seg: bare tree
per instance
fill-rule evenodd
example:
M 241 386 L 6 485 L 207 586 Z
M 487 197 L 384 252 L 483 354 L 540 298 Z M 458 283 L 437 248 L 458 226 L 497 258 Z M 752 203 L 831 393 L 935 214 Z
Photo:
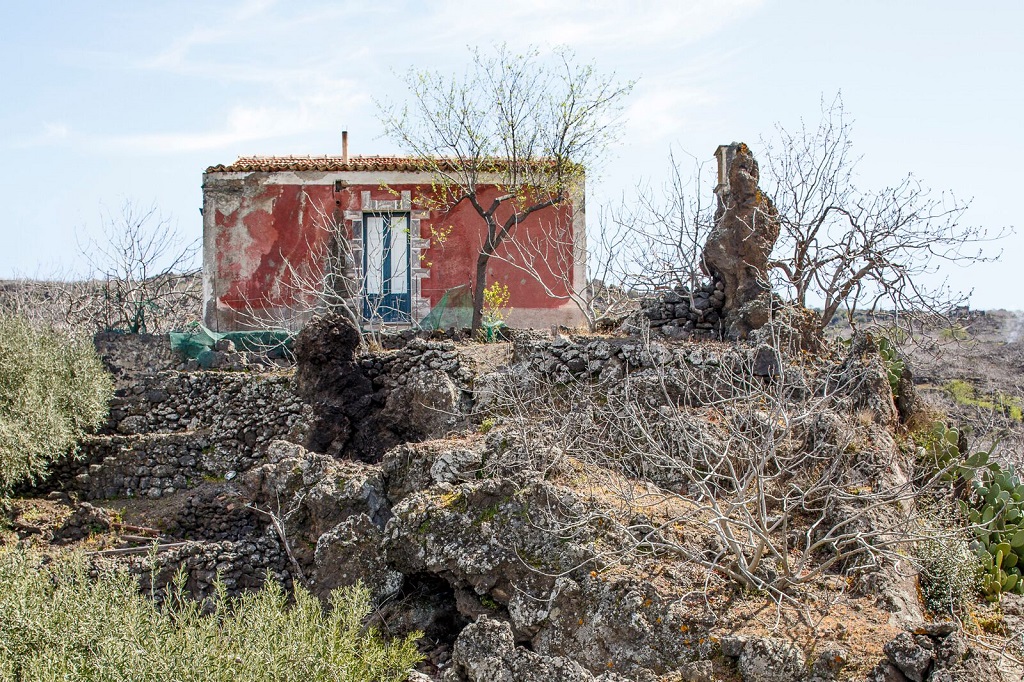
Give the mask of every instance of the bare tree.
M 588 233 L 584 258 L 587 264 L 586 286 L 581 290 L 573 285 L 571 266 L 582 250 L 578 240 L 574 245 L 572 231 L 556 223 L 547 226 L 544 236 L 512 235 L 506 241 L 506 255 L 494 255 L 532 276 L 550 298 L 571 300 L 582 312 L 592 332 L 603 322 L 615 319 L 636 308 L 639 296 L 668 288 L 678 287 L 692 293 L 707 279 L 702 270 L 701 251 L 713 224 L 713 206 L 704 195 L 706 166 L 693 158 L 693 174 L 685 175 L 675 153 L 670 151 L 670 177 L 657 191 L 646 180 L 636 186 L 630 199 L 599 208 L 596 224 Z
M 102 235 L 79 245 L 90 270 L 87 274 L 67 272 L 50 273 L 42 277 L 18 278 L 0 283 L 0 311 L 16 314 L 38 328 L 53 328 L 75 335 L 91 335 L 97 331 L 162 332 L 182 328 L 196 319 L 201 295 L 201 279 L 192 265 L 198 242 L 185 243 L 170 220 L 159 215 L 156 207 L 142 208 L 132 201 L 124 201 L 118 215 L 103 214 Z
M 793 133 L 778 124 L 776 140 L 765 143 L 762 175 L 778 209 L 781 229 L 772 264 L 779 276 L 777 281 L 799 305 L 822 304 L 821 324 L 823 328 L 841 308 L 851 316 L 858 310 L 874 311 L 882 307 L 902 313 L 944 314 L 967 298 L 944 285 L 930 286 L 929 279 L 946 263 L 964 266 L 996 260 L 998 255 L 985 255 L 980 246 L 1011 233 L 1009 227 L 993 231 L 961 223 L 970 202 L 959 201 L 951 192 L 935 195 L 910 173 L 896 184 L 876 190 L 862 191 L 853 183 L 858 157 L 852 156 L 852 123 L 838 94 L 830 103 L 822 101 L 822 118 L 814 130 L 803 125 Z
M 507 456 L 520 459 L 492 464 L 516 471 L 570 472 L 575 489 L 589 488 L 601 503 L 559 513 L 577 515 L 561 525 L 565 534 L 600 526 L 622 541 L 606 549 L 605 558 L 643 553 L 673 555 L 782 601 L 793 601 L 802 589 L 830 572 L 859 573 L 902 561 L 901 552 L 921 537 L 916 500 L 943 487 L 942 472 L 930 472 L 921 480 L 914 480 L 912 465 L 891 439 L 879 438 L 875 421 L 885 418 L 870 407 L 872 394 L 889 400 L 888 386 L 869 362 L 851 361 L 768 373 L 758 369 L 758 355 L 766 351 L 778 361 L 785 357 L 781 337 L 759 350 L 668 349 L 640 339 L 626 351 L 627 367 L 598 380 L 555 376 L 523 380 L 512 374 L 489 405 L 490 416 L 516 435 L 522 446 L 509 448 Z
M 130 200 L 124 200 L 118 214 L 103 215 L 101 238 L 91 238 L 81 249 L 93 273 L 99 280 L 97 295 L 100 299 L 97 324 L 100 328 L 126 331 L 132 333 L 165 331 L 185 325 L 198 317 L 199 294 L 193 264 L 199 241 L 184 242 L 171 219 L 161 215 L 155 205 L 145 208 Z
M 762 140 L 760 180 L 779 213 L 780 233 L 770 260 L 772 287 L 802 307 L 821 306 L 820 330 L 842 310 L 852 319 L 858 311 L 875 312 L 883 309 L 908 318 L 915 315 L 943 316 L 966 300 L 966 295 L 949 288 L 944 281 L 933 285 L 941 266 L 952 263 L 962 267 L 996 260 L 1000 254 L 986 254 L 981 247 L 1013 232 L 1010 228 L 988 230 L 962 222 L 969 203 L 957 200 L 953 193 L 934 194 L 910 174 L 894 185 L 877 190 L 861 191 L 853 181 L 858 160 L 852 152 L 852 124 L 839 97 L 823 103 L 821 120 L 816 128 L 801 127 L 794 133 L 777 124 L 773 140 Z M 713 207 L 700 164 L 686 174 L 673 156 L 669 178 L 659 194 L 644 185 L 614 213 L 620 223 L 634 226 L 633 250 L 639 263 L 650 265 L 636 268 L 636 283 L 639 288 L 662 288 L 678 283 L 691 288 L 700 279 L 702 251 L 713 222 Z
M 632 289 L 645 292 L 679 286 L 691 291 L 697 288 L 704 278 L 701 259 L 702 249 L 713 226 L 714 201 L 708 191 L 707 166 L 689 154 L 691 170 L 685 174 L 674 150 L 669 153 L 669 177 L 657 191 L 647 181 L 637 185 L 630 201 L 625 200 L 608 212 L 611 221 L 630 234 L 627 270 Z
M 590 331 L 620 318 L 637 307 L 631 258 L 636 251 L 634 245 L 636 238 L 633 228 L 622 223 L 606 207 L 601 209 L 596 226 L 590 230 L 584 247 L 572 227 L 557 220 L 546 222 L 544 232 L 538 235 L 522 234 L 510 235 L 505 241 L 505 248 L 492 256 L 503 261 L 525 273 L 553 300 L 570 300 L 582 313 Z M 581 262 L 586 262 L 585 284 L 580 288 L 575 279 L 575 266 Z
M 411 101 L 403 106 L 381 104 L 381 118 L 388 135 L 423 163 L 433 176 L 436 209 L 450 209 L 464 201 L 470 203 L 485 227 L 472 282 L 473 300 L 473 330 L 480 329 L 488 262 L 502 244 L 530 215 L 582 196 L 585 168 L 599 158 L 616 133 L 615 123 L 632 83 L 619 84 L 613 76 L 600 76 L 592 65 L 578 65 L 570 51 L 558 50 L 553 61 L 543 61 L 535 48 L 518 55 L 502 44 L 491 56 L 474 49 L 472 62 L 465 75 L 452 77 L 429 71 L 410 71 L 405 78 Z
M 387 327 L 383 320 L 383 297 L 367 297 L 365 276 L 354 236 L 339 213 L 326 207 L 307 196 L 314 215 L 314 230 L 305 237 L 305 248 L 296 252 L 303 254 L 302 262 L 298 262 L 283 252 L 279 253 L 282 270 L 273 290 L 267 292 L 259 299 L 245 301 L 245 321 L 250 327 L 292 332 L 315 316 L 341 313 L 359 331 L 362 345 L 380 344 L 380 333 Z

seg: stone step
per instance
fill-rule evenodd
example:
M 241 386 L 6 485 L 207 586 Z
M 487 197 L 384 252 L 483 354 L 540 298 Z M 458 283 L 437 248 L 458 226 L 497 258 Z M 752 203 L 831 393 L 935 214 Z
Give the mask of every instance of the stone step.
M 55 466 L 47 483 L 39 486 L 39 490 L 62 490 L 86 500 L 140 497 L 156 499 L 193 487 L 205 481 L 230 480 L 239 472 L 248 470 L 260 459 L 266 439 L 260 438 L 250 443 L 205 430 L 174 433 L 143 434 L 131 436 L 117 435 L 87 436 L 80 444 L 78 458 L 64 461 Z

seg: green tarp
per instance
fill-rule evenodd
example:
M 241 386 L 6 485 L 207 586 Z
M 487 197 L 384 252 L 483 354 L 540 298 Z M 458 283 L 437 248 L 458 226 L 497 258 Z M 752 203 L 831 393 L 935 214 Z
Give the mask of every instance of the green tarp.
M 471 292 L 468 285 L 462 285 L 447 291 L 438 303 L 420 322 L 419 326 L 423 329 L 433 330 L 454 328 L 459 329 L 471 327 L 473 309 Z
M 291 348 L 297 333 L 281 330 L 263 330 L 217 333 L 199 323 L 191 331 L 170 333 L 171 349 L 182 353 L 187 357 L 198 360 L 201 366 L 208 367 L 213 358 L 214 347 L 217 341 L 224 339 L 232 341 L 237 350 L 262 353 L 271 358 L 292 358 Z M 428 330 L 463 329 L 471 326 L 473 309 L 471 291 L 469 285 L 462 285 L 447 291 L 438 303 L 419 323 L 419 328 Z M 497 321 L 490 325 L 485 324 L 485 334 L 489 338 L 498 334 L 503 323 Z
M 216 333 L 200 324 L 189 332 L 170 332 L 171 349 L 182 353 L 187 357 L 197 359 L 202 367 L 208 367 L 213 358 L 213 352 L 216 342 L 222 340 L 230 340 L 237 350 L 262 353 L 271 358 L 291 357 L 291 347 L 295 336 L 293 332 L 278 330 L 263 330 Z

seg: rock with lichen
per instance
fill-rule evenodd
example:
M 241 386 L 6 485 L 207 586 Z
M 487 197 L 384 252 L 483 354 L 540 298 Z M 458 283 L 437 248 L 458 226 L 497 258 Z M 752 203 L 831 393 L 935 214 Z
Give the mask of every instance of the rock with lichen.
M 780 232 L 779 216 L 773 202 L 758 186 L 759 174 L 758 165 L 747 145 L 741 142 L 729 148 L 727 172 L 728 183 L 720 187 L 714 227 L 704 246 L 702 263 L 708 275 L 724 284 L 723 313 L 728 336 L 743 338 L 751 331 L 765 324 L 770 318 L 770 288 L 767 277 L 771 252 Z

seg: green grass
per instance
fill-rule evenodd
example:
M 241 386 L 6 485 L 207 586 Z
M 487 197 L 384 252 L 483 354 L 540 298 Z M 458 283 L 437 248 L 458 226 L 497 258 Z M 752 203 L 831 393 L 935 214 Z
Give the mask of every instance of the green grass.
M 180 682 L 327 682 L 401 682 L 419 658 L 412 638 L 388 641 L 362 624 L 370 610 L 368 590 L 360 586 L 334 592 L 331 609 L 326 613 L 317 599 L 298 587 L 292 603 L 277 584 L 270 583 L 260 591 L 229 599 L 222 592 L 211 613 L 203 614 L 202 606 L 184 596 L 179 588 L 169 591 L 162 608 L 138 593 L 136 580 L 126 573 L 110 570 L 91 576 L 87 561 L 79 556 L 44 563 L 37 557 L 15 549 L 0 551 L 0 679 L 24 682 L 143 682 L 173 680 Z
M 1024 421 L 1024 406 L 1018 398 L 1000 393 L 987 395 L 978 393 L 974 386 L 964 380 L 953 380 L 944 385 L 944 389 L 955 402 L 962 405 L 997 411 L 1016 421 Z
M 951 326 L 943 328 L 940 332 L 940 339 L 947 341 L 963 341 L 968 339 L 970 335 L 967 329 L 963 326 L 959 324 L 955 324 Z

